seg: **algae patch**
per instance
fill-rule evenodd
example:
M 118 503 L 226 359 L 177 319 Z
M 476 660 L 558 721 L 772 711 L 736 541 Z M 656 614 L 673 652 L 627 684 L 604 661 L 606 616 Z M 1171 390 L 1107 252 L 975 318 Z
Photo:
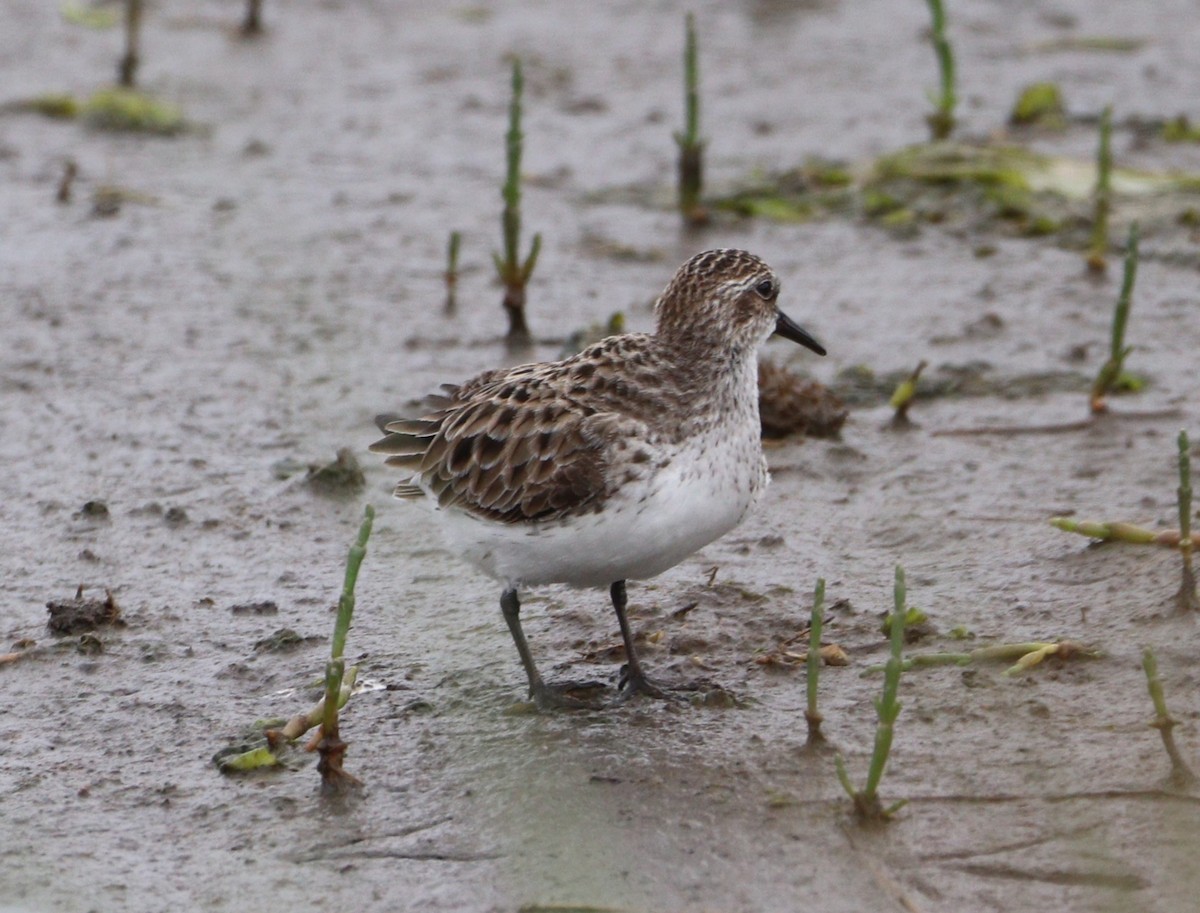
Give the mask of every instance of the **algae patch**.
M 1061 91 L 1055 83 L 1039 82 L 1028 86 L 1021 91 L 1010 115 L 1009 122 L 1014 125 L 1025 126 L 1037 125 L 1058 128 L 1064 127 L 1066 110 Z
M 940 142 L 911 146 L 858 165 L 823 166 L 819 171 L 811 164 L 772 175 L 755 177 L 747 186 L 713 202 L 716 209 L 788 223 L 850 212 L 896 233 L 912 234 L 923 224 L 940 224 L 969 230 L 1035 237 L 1054 235 L 1066 247 L 1085 246 L 1097 176 L 1096 162 L 1038 153 L 1017 146 Z M 1194 210 L 1200 190 L 1200 174 L 1151 172 L 1113 167 L 1110 180 L 1116 215 L 1124 222 L 1179 224 L 1182 214 Z
M 1051 370 L 1021 374 L 1004 374 L 985 362 L 970 362 L 963 364 L 945 364 L 921 373 L 913 388 L 912 398 L 918 401 L 946 397 L 964 398 L 968 397 L 995 396 L 1005 399 L 1021 399 L 1053 393 L 1075 393 L 1087 390 L 1091 380 L 1079 372 Z M 851 407 L 874 407 L 887 403 L 898 386 L 911 378 L 912 372 L 906 369 L 878 373 L 863 364 L 841 369 L 831 385 L 831 391 Z
M 8 111 L 38 114 L 45 117 L 61 120 L 78 120 L 95 129 L 119 132 L 141 133 L 164 136 L 173 136 L 189 128 L 179 106 L 155 98 L 143 92 L 119 87 L 99 89 L 86 99 L 81 100 L 68 93 L 49 92 L 27 99 L 15 101 L 5 106 Z
M 80 113 L 85 123 L 95 128 L 105 130 L 148 133 L 160 135 L 173 135 L 182 131 L 186 125 L 181 111 L 177 106 L 153 98 L 145 93 L 123 88 L 109 88 L 96 91 L 83 105 Z

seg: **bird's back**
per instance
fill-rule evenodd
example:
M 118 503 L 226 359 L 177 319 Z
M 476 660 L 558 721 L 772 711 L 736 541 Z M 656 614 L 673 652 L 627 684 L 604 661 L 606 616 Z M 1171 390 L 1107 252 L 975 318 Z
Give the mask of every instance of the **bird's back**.
M 614 489 L 613 464 L 625 449 L 652 435 L 653 419 L 677 407 L 680 392 L 670 382 L 656 390 L 638 380 L 665 368 L 652 336 L 632 334 L 606 339 L 568 360 L 487 371 L 459 386 L 444 386 L 442 394 L 428 398 L 425 413 L 416 419 L 381 415 L 377 420 L 386 436 L 370 448 L 388 455 L 387 463 L 412 473 L 395 491 L 401 497 L 426 494 L 436 499 L 439 506 L 506 524 L 550 520 L 599 509 Z

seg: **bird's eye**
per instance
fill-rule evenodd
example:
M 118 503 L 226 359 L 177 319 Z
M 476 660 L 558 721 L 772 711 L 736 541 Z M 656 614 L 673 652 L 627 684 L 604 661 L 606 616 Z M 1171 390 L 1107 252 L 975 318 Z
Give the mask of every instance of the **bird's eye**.
M 770 279 L 763 279 L 755 288 L 756 293 L 765 300 L 769 300 L 776 292 L 776 288 L 774 282 Z

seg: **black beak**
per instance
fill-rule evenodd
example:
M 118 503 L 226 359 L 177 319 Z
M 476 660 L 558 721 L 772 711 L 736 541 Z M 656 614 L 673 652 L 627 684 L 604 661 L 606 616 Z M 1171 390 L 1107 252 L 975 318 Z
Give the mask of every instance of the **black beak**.
M 802 345 L 822 356 L 826 355 L 826 350 L 814 337 L 779 310 L 777 318 L 775 333 L 787 339 Z

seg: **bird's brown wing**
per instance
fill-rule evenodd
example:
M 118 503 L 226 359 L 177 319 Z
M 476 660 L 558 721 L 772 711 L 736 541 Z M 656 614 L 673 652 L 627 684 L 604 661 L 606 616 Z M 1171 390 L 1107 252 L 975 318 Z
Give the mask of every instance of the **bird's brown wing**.
M 620 426 L 633 420 L 607 413 L 594 413 L 518 368 L 484 374 L 460 388 L 446 387 L 444 395 L 431 400 L 432 410 L 417 419 L 380 418 L 385 437 L 371 446 L 372 451 L 388 454 L 387 463 L 412 473 L 414 483 L 402 483 L 395 492 L 402 498 L 428 490 L 443 508 L 453 508 L 484 517 L 509 522 L 555 519 L 596 509 L 609 494 L 607 456 L 611 443 L 624 431 Z

